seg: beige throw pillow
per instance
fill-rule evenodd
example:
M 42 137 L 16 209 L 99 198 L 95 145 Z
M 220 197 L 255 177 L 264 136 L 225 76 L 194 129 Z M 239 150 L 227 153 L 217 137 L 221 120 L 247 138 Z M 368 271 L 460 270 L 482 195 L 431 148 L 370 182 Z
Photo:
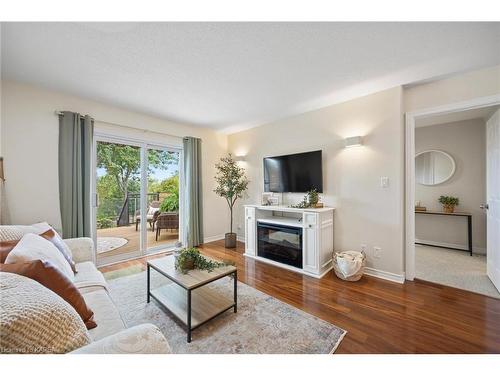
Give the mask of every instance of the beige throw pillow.
M 32 233 L 40 235 L 54 244 L 59 249 L 70 265 L 74 273 L 76 273 L 75 265 L 72 259 L 72 252 L 55 229 L 50 226 L 47 222 L 41 222 L 30 225 L 0 225 L 0 242 L 19 240 L 27 233 Z
M 58 295 L 35 281 L 23 276 L 6 272 L 0 272 L 0 325 L 0 353 L 6 354 L 11 353 L 23 354 L 28 353 L 67 353 L 90 343 L 91 339 L 83 322 L 73 307 L 72 307 Z
M 24 235 L 17 245 L 9 252 L 5 261 L 6 264 L 11 264 L 15 263 L 28 262 L 36 260 L 49 261 L 63 273 L 69 280 L 74 281 L 74 274 L 69 263 L 61 253 L 51 242 L 36 234 L 29 233 Z
M 17 240 L 21 239 L 25 232 L 17 226 L 13 225 L 0 225 L 0 242 L 10 241 Z

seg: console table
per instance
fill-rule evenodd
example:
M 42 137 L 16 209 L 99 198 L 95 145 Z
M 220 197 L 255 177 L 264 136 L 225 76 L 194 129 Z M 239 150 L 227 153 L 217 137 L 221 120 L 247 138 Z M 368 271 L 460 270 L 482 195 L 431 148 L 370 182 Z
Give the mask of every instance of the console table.
M 438 211 L 417 211 L 416 209 L 415 214 L 435 215 L 450 216 L 465 217 L 467 218 L 468 234 L 468 251 L 472 257 L 473 252 L 472 243 L 472 214 L 464 212 L 457 212 L 449 213 Z M 463 250 L 457 248 L 444 246 L 432 245 L 421 243 L 415 242 L 418 244 L 429 246 L 459 250 Z

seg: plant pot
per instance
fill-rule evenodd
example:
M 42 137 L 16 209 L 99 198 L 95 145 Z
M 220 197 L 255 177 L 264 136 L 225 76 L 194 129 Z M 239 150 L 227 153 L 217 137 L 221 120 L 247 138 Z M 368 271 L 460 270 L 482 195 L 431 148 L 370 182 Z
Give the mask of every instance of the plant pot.
M 236 248 L 236 245 L 237 237 L 236 233 L 226 233 L 225 236 L 225 247 L 228 248 Z
M 443 211 L 446 213 L 453 213 L 454 211 L 455 206 L 453 205 L 443 205 Z
M 193 270 L 194 268 L 194 259 L 190 258 L 185 258 L 183 262 L 182 261 L 181 269 L 186 270 Z

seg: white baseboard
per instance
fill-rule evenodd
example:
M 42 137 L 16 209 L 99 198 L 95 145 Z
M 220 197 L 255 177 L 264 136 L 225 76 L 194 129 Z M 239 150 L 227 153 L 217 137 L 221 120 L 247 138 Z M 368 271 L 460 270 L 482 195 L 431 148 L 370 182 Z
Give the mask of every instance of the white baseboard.
M 468 247 L 469 246 L 450 243 L 433 241 L 417 239 L 414 241 L 425 245 L 436 246 L 451 247 L 460 250 L 468 251 Z M 486 255 L 486 248 L 484 248 L 473 246 L 473 253 L 475 254 Z
M 225 234 L 221 234 L 221 235 L 210 236 L 208 237 L 204 237 L 204 243 L 206 243 L 221 240 L 225 238 Z
M 403 284 L 405 281 L 405 275 L 403 274 L 396 274 L 385 271 L 380 270 L 368 267 L 365 267 L 365 274 L 371 276 L 398 283 Z
M 215 241 L 222 240 L 225 238 L 225 234 L 222 234 L 213 236 L 205 237 L 204 238 L 204 243 L 212 242 Z M 244 237 L 237 236 L 237 241 L 243 242 L 244 244 L 245 240 Z
M 368 267 L 365 267 L 365 274 L 371 276 L 394 282 L 402 284 L 405 280 L 405 274 L 396 274 Z M 224 239 L 225 235 L 221 233 L 221 235 L 212 236 L 204 238 L 204 243 L 206 243 Z M 326 273 L 330 271 L 333 267 L 328 268 L 321 276 L 317 275 L 307 274 L 314 277 L 319 278 L 323 277 Z M 252 258 L 266 262 L 267 261 L 274 264 L 275 263 L 266 259 L 262 258 L 257 259 L 256 257 L 250 257 Z M 238 241 L 245 242 L 243 237 L 238 236 L 237 239 Z M 292 267 L 289 267 L 294 270 L 296 270 Z M 248 256 L 247 253 L 243 255 Z

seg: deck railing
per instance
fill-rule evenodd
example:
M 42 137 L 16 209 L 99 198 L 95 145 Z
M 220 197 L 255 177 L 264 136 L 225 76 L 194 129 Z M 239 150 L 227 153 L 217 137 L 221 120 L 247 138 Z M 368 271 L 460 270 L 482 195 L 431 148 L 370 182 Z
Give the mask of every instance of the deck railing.
M 140 207 L 140 193 L 131 193 L 127 195 L 125 200 L 118 216 L 116 224 L 118 227 L 123 226 L 127 226 L 131 224 L 135 224 L 136 218 L 136 213 Z M 149 206 L 152 201 L 158 201 L 161 193 L 147 193 L 147 205 Z

